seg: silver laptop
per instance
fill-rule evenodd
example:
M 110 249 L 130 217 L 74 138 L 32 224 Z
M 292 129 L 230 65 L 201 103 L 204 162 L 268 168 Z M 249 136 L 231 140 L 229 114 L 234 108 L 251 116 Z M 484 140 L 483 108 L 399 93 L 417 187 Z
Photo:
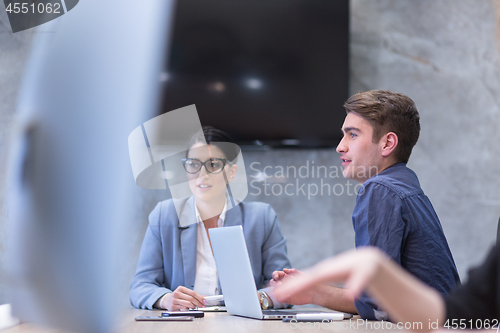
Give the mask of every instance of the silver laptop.
M 294 318 L 296 312 L 284 310 L 262 310 L 260 304 L 256 286 L 244 237 L 242 226 L 234 226 L 232 227 L 226 227 L 209 229 L 210 238 L 221 286 L 224 296 L 225 305 L 228 313 L 236 315 L 258 319 L 271 319 Z
M 224 297 L 225 305 L 228 313 L 235 315 L 259 319 L 271 319 L 294 318 L 298 311 L 290 310 L 262 310 L 260 304 L 244 236 L 242 226 L 233 226 L 231 227 L 213 228 L 209 230 L 210 238 L 219 277 Z

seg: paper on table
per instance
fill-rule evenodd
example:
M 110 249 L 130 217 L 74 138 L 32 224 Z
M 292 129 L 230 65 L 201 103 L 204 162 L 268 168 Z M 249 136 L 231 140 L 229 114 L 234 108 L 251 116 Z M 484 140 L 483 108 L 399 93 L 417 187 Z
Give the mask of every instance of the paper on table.
M 19 324 L 20 322 L 18 318 L 12 317 L 11 305 L 9 304 L 2 304 L 4 305 L 0 305 L 0 330 L 6 329 Z

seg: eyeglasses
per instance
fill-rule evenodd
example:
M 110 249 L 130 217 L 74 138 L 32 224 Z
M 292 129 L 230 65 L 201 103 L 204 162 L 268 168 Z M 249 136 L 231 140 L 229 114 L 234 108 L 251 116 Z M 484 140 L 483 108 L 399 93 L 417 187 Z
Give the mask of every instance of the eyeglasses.
M 187 172 L 191 174 L 195 174 L 199 172 L 204 164 L 207 172 L 214 174 L 220 173 L 222 171 L 226 164 L 230 165 L 232 163 L 226 159 L 220 158 L 212 158 L 202 163 L 200 160 L 192 158 L 183 158 L 182 161 L 184 168 Z

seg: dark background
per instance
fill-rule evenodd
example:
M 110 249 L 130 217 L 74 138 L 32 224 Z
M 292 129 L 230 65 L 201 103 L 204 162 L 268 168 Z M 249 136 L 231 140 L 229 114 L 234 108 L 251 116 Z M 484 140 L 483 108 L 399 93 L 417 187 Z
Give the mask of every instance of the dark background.
M 195 103 L 203 125 L 210 125 L 229 132 L 239 144 L 255 144 L 255 140 L 274 146 L 288 145 L 306 147 L 335 146 L 340 138 L 340 128 L 346 115 L 342 106 L 348 96 L 348 67 L 349 5 L 348 0 L 254 0 L 250 1 L 234 0 L 183 0 L 178 2 L 169 64 L 166 64 L 168 76 L 164 87 L 162 113 Z

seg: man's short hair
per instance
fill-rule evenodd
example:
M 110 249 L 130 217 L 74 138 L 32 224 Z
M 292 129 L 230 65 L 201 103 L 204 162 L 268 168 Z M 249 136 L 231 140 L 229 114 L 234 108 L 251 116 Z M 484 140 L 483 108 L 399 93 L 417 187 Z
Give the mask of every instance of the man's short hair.
M 398 144 L 395 150 L 395 155 L 397 162 L 402 162 L 407 163 L 411 154 L 412 149 L 418 140 L 420 131 L 419 114 L 413 100 L 407 96 L 403 94 L 385 90 L 370 90 L 372 91 L 359 92 L 351 96 L 344 105 L 347 114 L 353 112 L 359 115 L 368 121 L 373 127 L 373 133 L 372 142 L 378 142 L 382 136 L 389 132 L 394 132 L 398 138 Z

